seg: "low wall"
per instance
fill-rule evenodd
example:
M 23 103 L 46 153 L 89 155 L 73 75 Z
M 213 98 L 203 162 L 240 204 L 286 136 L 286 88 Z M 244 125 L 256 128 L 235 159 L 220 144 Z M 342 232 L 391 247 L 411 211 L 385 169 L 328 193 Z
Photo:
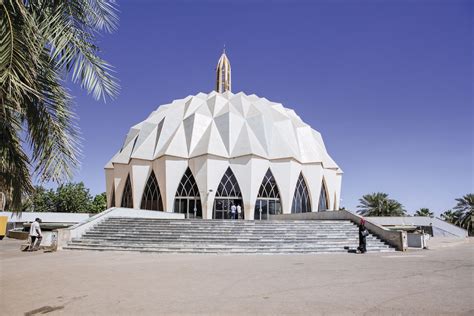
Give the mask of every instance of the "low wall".
M 14 239 L 25 240 L 27 240 L 29 236 L 29 232 L 20 231 L 16 230 L 9 230 L 7 233 L 7 237 Z
M 57 237 L 56 250 L 61 250 L 68 242 L 74 238 L 79 238 L 87 231 L 97 224 L 110 217 L 119 217 L 142 218 L 171 219 L 184 219 L 184 214 L 174 213 L 169 212 L 151 211 L 126 208 L 111 208 L 71 227 L 57 230 Z
M 347 211 L 342 210 L 340 211 L 312 212 L 292 214 L 270 215 L 270 220 L 349 220 L 358 225 L 363 217 Z M 365 226 L 370 232 L 400 251 L 406 251 L 407 247 L 407 236 L 405 231 L 391 231 L 364 218 L 365 222 Z
M 18 214 L 11 212 L 0 212 L 0 216 L 8 216 L 8 222 L 22 223 L 25 222 L 33 222 L 37 218 L 41 218 L 43 223 L 78 223 L 83 221 L 89 218 L 89 214 L 85 213 L 80 213 L 42 212 L 23 212 Z
M 468 231 L 450 223 L 446 222 L 441 219 L 437 218 L 426 217 L 418 216 L 404 216 L 402 217 L 365 217 L 366 220 L 385 226 L 423 226 L 432 227 L 434 237 L 455 237 L 464 238 L 468 237 Z

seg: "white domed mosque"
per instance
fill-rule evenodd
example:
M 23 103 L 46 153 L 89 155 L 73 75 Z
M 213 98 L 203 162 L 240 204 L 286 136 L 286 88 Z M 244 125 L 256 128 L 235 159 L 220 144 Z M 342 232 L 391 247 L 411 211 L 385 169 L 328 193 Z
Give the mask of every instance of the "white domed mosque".
M 249 95 L 241 92 L 235 94 L 231 92 L 231 67 L 225 51 L 218 61 L 216 90 L 209 93 L 200 93 L 159 106 L 147 119 L 131 128 L 121 149 L 105 167 L 108 207 L 119 206 L 129 208 L 184 213 L 186 218 L 229 219 L 231 205 L 240 205 L 242 210 L 240 217 L 247 220 L 264 219 L 273 214 L 281 214 L 333 210 L 339 207 L 342 171 L 328 154 L 320 133 L 310 127 L 291 109 L 253 94 Z

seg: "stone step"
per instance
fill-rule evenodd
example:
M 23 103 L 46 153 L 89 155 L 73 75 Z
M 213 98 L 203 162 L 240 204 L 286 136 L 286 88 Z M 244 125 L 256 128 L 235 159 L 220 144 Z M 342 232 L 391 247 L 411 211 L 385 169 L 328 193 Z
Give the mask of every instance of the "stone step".
M 120 221 L 141 222 L 145 222 L 149 223 L 156 222 L 181 223 L 187 224 L 192 223 L 203 223 L 214 224 L 219 225 L 223 223 L 238 223 L 245 224 L 249 225 L 257 223 L 281 223 L 285 224 L 292 223 L 296 224 L 301 223 L 301 224 L 322 223 L 335 224 L 348 223 L 352 224 L 352 222 L 348 220 L 319 220 L 315 221 L 307 220 L 230 220 L 200 219 L 167 219 L 145 218 L 116 217 L 109 217 L 106 221 Z
M 344 228 L 351 228 L 358 229 L 353 225 L 325 225 L 260 225 L 201 225 L 197 224 L 189 225 L 177 225 L 161 223 L 159 224 L 121 223 L 101 223 L 96 225 L 99 227 L 121 227 L 136 226 L 140 226 L 144 228 L 168 228 L 185 229 L 189 228 L 210 229 L 216 228 L 221 229 L 266 229 L 270 230 L 271 229 L 323 229 Z
M 165 226 L 155 227 L 151 226 L 129 225 L 116 225 L 112 226 L 94 226 L 95 229 L 102 229 L 109 230 L 113 229 L 122 230 L 138 229 L 143 230 L 154 230 L 159 231 L 163 230 L 184 231 L 251 231 L 249 232 L 258 231 L 266 232 L 283 231 L 350 231 L 359 231 L 356 227 L 352 226 L 342 227 L 338 226 L 328 227 L 307 227 L 297 228 L 289 226 L 289 227 L 221 227 L 209 227 L 189 226 L 185 227 L 181 226 L 177 227 L 169 226 Z
M 270 244 L 272 245 L 256 244 L 251 245 L 245 244 L 224 244 L 196 243 L 192 244 L 172 243 L 161 244 L 139 243 L 109 243 L 105 242 L 97 243 L 85 242 L 75 242 L 68 245 L 68 246 L 89 247 L 120 247 L 125 248 L 129 247 L 134 248 L 156 248 L 163 249 L 161 248 L 170 249 L 174 248 L 185 249 L 199 249 L 203 248 L 224 249 L 318 249 L 335 248 L 343 250 L 346 249 L 357 249 L 358 243 L 325 244 Z M 386 249 L 393 249 L 386 245 L 367 245 L 367 249 L 371 250 Z
M 123 230 L 95 230 L 86 234 L 103 234 L 101 235 L 110 234 L 133 235 L 162 236 L 206 236 L 204 235 L 213 236 L 280 236 L 315 237 L 336 236 L 340 236 L 355 237 L 359 234 L 355 232 L 290 232 L 292 231 L 284 232 L 265 233 L 259 232 L 242 232 L 238 231 L 232 232 L 219 232 L 221 231 L 214 232 L 178 231 L 180 232 L 172 231 L 151 231 L 129 230 L 131 231 Z
M 163 253 L 218 253 L 225 254 L 240 253 L 267 254 L 274 253 L 283 254 L 298 253 L 302 254 L 307 253 L 319 253 L 336 252 L 343 253 L 348 252 L 348 249 L 341 247 L 304 247 L 300 248 L 290 247 L 267 248 L 263 247 L 248 248 L 214 247 L 191 247 L 187 248 L 181 247 L 154 247 L 137 245 L 133 246 L 129 245 L 90 245 L 84 246 L 74 245 L 70 245 L 64 248 L 66 249 L 73 250 L 99 250 L 103 251 L 107 250 L 124 251 L 154 252 Z M 368 252 L 392 252 L 395 251 L 391 248 L 367 247 Z M 352 249 L 356 248 L 354 245 Z
M 95 226 L 80 238 L 72 240 L 65 249 L 74 250 L 107 250 L 173 253 L 261 253 L 269 254 L 290 253 L 348 252 L 347 248 L 355 249 L 358 245 L 358 228 L 349 221 L 254 221 L 232 220 L 171 220 L 149 219 L 110 218 Z M 371 234 L 367 239 L 367 250 L 372 251 L 393 251 L 395 250 Z
M 184 234 L 180 235 L 155 235 L 133 234 L 115 234 L 93 233 L 88 233 L 81 238 L 92 238 L 96 239 L 105 238 L 123 238 L 147 240 L 172 240 L 183 239 L 196 240 L 201 239 L 205 240 L 210 239 L 223 240 L 221 241 L 241 239 L 250 240 L 259 240 L 263 239 L 278 240 L 312 240 L 316 241 L 327 240 L 350 240 L 358 240 L 358 236 L 336 235 L 328 235 L 306 236 L 276 235 L 270 236 L 248 235 L 231 235 L 227 236 L 207 235 L 188 235 Z M 377 240 L 379 239 L 369 235 L 366 240 Z
M 145 238 L 141 236 L 85 236 L 80 239 L 95 240 L 113 240 L 146 241 L 172 241 L 195 242 L 199 241 L 220 242 L 240 241 L 245 242 L 270 241 L 273 242 L 313 242 L 315 243 L 320 242 L 353 241 L 357 241 L 358 243 L 358 238 L 334 238 L 330 237 L 326 238 L 288 238 L 268 237 L 264 238 L 254 237 L 243 237 L 221 238 L 209 236 L 210 237 L 189 237 L 165 238 Z M 367 239 L 367 242 L 375 242 L 380 240 L 374 238 L 372 239 Z
M 118 229 L 112 229 L 94 228 L 94 231 L 102 232 L 107 233 L 138 233 L 161 234 L 184 234 L 182 233 L 191 234 L 211 234 L 215 235 L 224 234 L 254 234 L 267 235 L 288 234 L 297 235 L 334 234 L 343 234 L 358 235 L 358 231 L 341 229 L 342 230 L 290 230 L 292 229 L 284 230 L 276 230 L 272 231 L 260 230 L 237 230 L 239 229 L 231 230 L 198 230 L 194 229 L 186 230 L 174 230 L 170 229 L 156 230 L 142 229 L 136 228 L 124 229 L 126 228 Z
M 207 241 L 223 242 L 236 241 L 246 242 L 253 241 L 286 242 L 305 242 L 309 243 L 318 242 L 325 242 L 352 241 L 357 241 L 358 243 L 358 238 L 335 238 L 331 237 L 311 238 L 270 238 L 248 237 L 243 237 L 221 238 L 213 236 L 203 237 L 205 236 L 195 237 L 167 238 L 145 238 L 141 236 L 113 236 L 106 235 L 102 236 L 84 236 L 78 239 L 73 239 L 73 241 L 80 240 L 129 240 L 157 242 L 162 241 L 184 241 L 188 242 Z M 366 242 L 381 242 L 378 238 L 368 238 Z

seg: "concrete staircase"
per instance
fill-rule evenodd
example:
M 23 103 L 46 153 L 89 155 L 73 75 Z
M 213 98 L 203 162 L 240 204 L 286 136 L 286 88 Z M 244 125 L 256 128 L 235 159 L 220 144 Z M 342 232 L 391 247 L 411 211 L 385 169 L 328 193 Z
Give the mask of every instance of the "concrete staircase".
M 348 252 L 348 248 L 354 251 L 358 245 L 358 228 L 351 221 L 309 220 L 259 221 L 229 220 L 172 220 L 111 217 L 100 223 L 84 234 L 81 238 L 72 240 L 64 249 L 76 250 L 125 251 L 132 251 L 166 253 L 223 253 L 230 254 L 245 253 L 271 254 L 280 253 L 287 254 Z M 391 252 L 395 250 L 370 234 L 367 238 L 367 252 Z

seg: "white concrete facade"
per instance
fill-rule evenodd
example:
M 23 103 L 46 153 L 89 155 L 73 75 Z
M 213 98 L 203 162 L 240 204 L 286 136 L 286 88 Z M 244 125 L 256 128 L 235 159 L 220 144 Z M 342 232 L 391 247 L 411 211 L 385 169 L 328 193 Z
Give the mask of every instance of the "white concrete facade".
M 198 187 L 202 211 L 202 218 L 209 219 L 213 218 L 214 201 L 218 187 L 227 169 L 230 168 L 236 179 L 240 188 L 245 219 L 254 219 L 255 204 L 266 172 L 269 168 L 278 188 L 282 214 L 291 213 L 293 199 L 298 179 L 302 175 L 308 191 L 312 211 L 318 211 L 321 189 L 324 183 L 327 202 L 325 209 L 331 210 L 339 208 L 342 172 L 326 151 L 321 135 L 300 119 L 293 110 L 285 108 L 281 105 L 253 95 L 246 95 L 242 92 L 234 94 L 229 91 L 222 94 L 214 91 L 208 94 L 201 93 L 161 106 L 144 121 L 132 127 L 122 148 L 105 167 L 106 175 L 108 206 L 122 206 L 122 197 L 128 176 L 130 179 L 134 208 L 139 210 L 146 185 L 153 170 L 160 192 L 164 211 L 173 212 L 176 193 L 185 172 L 189 167 Z

